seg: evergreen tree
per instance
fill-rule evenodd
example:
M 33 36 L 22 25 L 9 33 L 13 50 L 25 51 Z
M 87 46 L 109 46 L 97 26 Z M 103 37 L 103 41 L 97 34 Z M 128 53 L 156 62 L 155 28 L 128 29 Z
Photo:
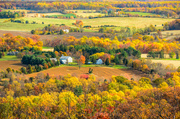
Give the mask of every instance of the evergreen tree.
M 179 59 L 179 54 L 180 53 L 176 52 L 176 59 Z
M 160 58 L 164 58 L 164 53 L 161 49 L 160 54 Z
M 128 61 L 125 57 L 123 60 L 123 64 L 127 66 L 128 62 Z
M 121 62 L 119 62 L 119 58 L 116 54 L 114 61 L 117 65 L 118 64 Z
M 105 62 L 106 65 L 109 65 L 110 63 L 109 58 L 107 58 Z
M 85 64 L 88 64 L 88 60 L 89 61 L 86 57 Z
M 0 52 L 0 58 L 2 58 L 3 54 L 4 53 Z

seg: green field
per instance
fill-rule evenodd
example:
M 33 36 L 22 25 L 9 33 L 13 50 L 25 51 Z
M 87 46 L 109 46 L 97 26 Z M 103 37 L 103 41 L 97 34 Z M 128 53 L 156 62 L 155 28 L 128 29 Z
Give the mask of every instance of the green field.
M 8 61 L 13 60 L 17 60 L 19 59 L 15 56 L 2 56 L 4 57 L 0 58 L 0 61 Z
M 135 15 L 136 14 L 142 16 L 140 15 L 144 16 L 153 15 L 158 15 L 156 14 L 149 13 L 139 12 L 126 12 L 124 13 L 129 13 L 133 15 Z
M 84 17 L 88 17 L 91 16 L 96 17 L 100 15 L 103 16 L 105 16 L 105 14 L 97 13 L 75 13 L 76 15 Z
M 102 25 L 113 25 L 125 27 L 128 26 L 130 27 L 143 28 L 146 26 L 148 26 L 152 24 L 153 25 L 161 25 L 166 22 L 169 22 L 175 19 L 171 19 L 155 18 L 149 18 L 133 17 L 108 17 L 106 18 L 87 19 L 84 19 L 83 21 L 85 26 L 86 25 L 97 26 L 95 27 Z
M 86 25 L 90 25 L 94 27 L 97 27 L 103 25 L 113 25 L 125 27 L 128 26 L 130 27 L 143 28 L 152 24 L 153 25 L 162 26 L 163 23 L 171 21 L 175 19 L 170 19 L 154 18 L 150 18 L 132 17 L 107 17 L 109 18 L 105 18 L 87 19 L 82 19 L 84 26 Z M 76 20 L 74 19 L 64 19 L 46 18 L 35 18 L 25 17 L 27 18 L 22 18 L 25 22 L 27 19 L 30 23 L 34 21 L 39 24 L 25 24 L 10 22 L 3 23 L 3 21 L 8 20 L 6 19 L 0 19 L 0 30 L 13 30 L 26 31 L 30 31 L 33 29 L 39 28 L 43 28 L 43 27 L 48 25 L 49 24 L 64 24 L 71 27 L 73 26 L 72 23 L 75 23 Z M 44 24 L 41 23 L 44 22 Z
M 75 12 L 79 13 L 88 12 L 95 12 L 97 10 L 65 10 L 68 12 Z
M 65 14 L 61 15 L 52 15 L 46 16 L 52 18 L 57 18 L 61 16 L 70 18 L 72 15 L 75 19 L 76 17 L 76 15 L 74 14 Z

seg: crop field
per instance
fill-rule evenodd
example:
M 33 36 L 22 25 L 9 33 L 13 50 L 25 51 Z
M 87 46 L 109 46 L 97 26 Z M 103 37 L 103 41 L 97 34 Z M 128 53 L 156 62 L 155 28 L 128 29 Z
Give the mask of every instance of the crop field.
M 138 73 L 140 72 L 133 71 L 126 69 L 119 69 L 107 67 L 81 67 L 80 70 L 78 67 L 70 66 L 64 66 L 62 67 L 57 67 L 49 69 L 42 71 L 41 72 L 41 73 L 45 73 L 45 74 L 49 73 L 52 76 L 57 76 L 61 75 L 64 76 L 68 74 L 74 75 L 75 76 L 80 77 L 81 74 L 87 74 L 89 69 L 90 68 L 94 69 L 93 70 L 93 73 L 96 77 L 98 79 L 111 79 L 112 75 L 117 75 L 115 76 L 119 75 L 123 76 L 129 79 L 131 79 L 131 77 L 135 79 L 135 80 L 139 79 L 143 76 L 145 75 L 143 74 Z M 26 76 L 33 77 L 34 77 L 40 72 L 36 73 L 29 74 Z
M 141 16 L 142 14 L 142 16 L 153 15 L 158 15 L 156 14 L 149 13 L 139 12 L 126 12 L 124 13 L 129 13 L 133 15 L 135 15 L 136 14 Z
M 22 64 L 20 60 L 16 60 L 18 61 L 0 61 L 0 70 L 5 70 L 9 67 L 12 69 L 16 70 L 20 70 L 21 67 L 26 66 Z
M 152 24 L 153 25 L 161 26 L 163 23 L 171 21 L 175 19 L 171 19 L 153 18 L 147 18 L 129 17 L 111 17 L 109 18 L 105 18 L 87 19 L 83 19 L 84 26 L 89 25 L 96 27 L 103 25 L 113 25 L 125 27 L 128 26 L 130 27 L 143 28 Z M 47 18 L 36 18 L 26 17 L 21 19 L 25 20 L 24 21 L 28 20 L 30 23 L 34 21 L 39 24 L 25 24 L 10 22 L 3 22 L 8 19 L 1 19 L 0 20 L 0 30 L 8 30 L 25 31 L 30 31 L 33 29 L 41 28 L 49 24 L 64 24 L 68 26 L 72 26 L 72 23 L 75 23 L 75 19 L 65 19 Z M 44 22 L 44 24 L 41 23 Z
M 178 68 L 180 65 L 180 60 L 152 60 L 152 62 L 157 63 L 161 63 L 165 65 L 173 64 L 175 67 L 176 68 Z

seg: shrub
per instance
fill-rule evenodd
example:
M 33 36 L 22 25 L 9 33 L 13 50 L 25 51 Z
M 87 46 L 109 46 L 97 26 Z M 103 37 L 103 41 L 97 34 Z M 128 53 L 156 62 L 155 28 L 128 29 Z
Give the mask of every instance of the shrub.
M 177 72 L 180 72 L 180 65 L 177 69 Z
M 4 57 L 3 56 L 3 53 L 1 51 L 0 53 L 0 58 Z
M 6 70 L 8 73 L 12 71 L 12 69 L 8 67 Z
M 29 22 L 30 21 L 26 20 L 26 24 L 29 24 Z
M 157 86 L 164 82 L 166 80 L 162 78 L 158 78 L 154 80 L 153 83 Z
M 78 86 L 76 86 L 74 90 L 74 94 L 78 96 L 79 96 L 83 93 L 82 86 L 80 85 Z
M 172 58 L 176 55 L 174 54 L 176 53 L 172 52 L 170 54 L 169 52 L 169 57 Z
M 122 76 L 116 76 L 115 78 L 118 83 L 124 83 L 124 81 L 128 80 L 128 79 Z
M 89 68 L 89 73 L 90 75 L 93 71 L 93 69 Z
M 88 79 L 89 77 L 89 75 L 85 74 L 83 74 L 79 77 L 83 79 Z
M 143 78 L 139 79 L 139 83 L 143 83 L 150 84 L 151 82 L 151 80 L 150 79 L 146 77 L 141 77 Z

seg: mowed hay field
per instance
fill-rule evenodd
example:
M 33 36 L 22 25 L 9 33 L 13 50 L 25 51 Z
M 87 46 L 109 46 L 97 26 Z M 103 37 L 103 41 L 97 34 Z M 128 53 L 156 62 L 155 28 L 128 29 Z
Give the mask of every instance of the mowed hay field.
M 0 70 L 6 70 L 8 67 L 15 70 L 19 70 L 22 68 L 20 67 L 26 66 L 22 64 L 20 60 L 17 61 L 0 61 Z
M 133 71 L 126 69 L 117 69 L 108 67 L 82 67 L 79 69 L 78 67 L 70 66 L 66 66 L 62 67 L 57 67 L 49 69 L 42 71 L 40 72 L 42 73 L 47 74 L 48 72 L 51 76 L 55 76 L 55 77 L 60 75 L 62 76 L 66 76 L 64 75 L 70 74 L 74 76 L 80 77 L 81 74 L 87 74 L 89 69 L 90 68 L 94 69 L 93 70 L 93 73 L 96 77 L 98 79 L 109 79 L 107 80 L 111 79 L 112 75 L 118 76 L 120 76 L 118 75 L 123 76 L 129 79 L 134 78 L 136 80 L 140 79 L 142 77 L 146 75 L 142 74 L 139 74 L 141 73 L 137 71 Z M 36 75 L 39 73 L 41 73 L 39 72 L 37 73 L 28 74 L 27 76 L 32 77 L 38 76 Z
M 103 18 L 89 19 L 82 20 L 85 26 L 86 25 L 96 26 L 105 25 L 113 25 L 125 27 L 128 26 L 130 27 L 143 28 L 146 26 L 148 26 L 152 24 L 152 25 L 156 25 L 158 26 L 164 24 L 165 22 L 169 22 L 175 20 L 173 19 L 154 18 L 149 18 L 133 17 L 111 17 L 107 18 Z
M 148 18 L 134 17 L 108 17 L 110 18 L 105 18 L 87 19 L 82 19 L 84 26 L 89 25 L 94 26 L 92 27 L 97 27 L 103 25 L 112 25 L 124 27 L 128 26 L 130 27 L 143 28 L 152 24 L 153 25 L 162 26 L 165 22 L 169 22 L 175 19 L 152 18 Z M 3 22 L 8 19 L 1 19 L 0 20 L 0 30 L 14 30 L 27 31 L 31 31 L 32 29 L 43 28 L 43 27 L 48 25 L 49 24 L 64 24 L 73 27 L 75 27 L 71 24 L 76 22 L 76 20 L 74 19 L 65 19 L 47 18 L 39 18 L 23 17 L 25 18 L 20 18 L 18 19 L 23 19 L 25 22 L 27 19 L 30 23 L 34 21 L 39 24 L 25 24 L 10 22 Z M 41 23 L 44 22 L 44 24 Z
M 161 63 L 165 65 L 173 64 L 175 67 L 176 68 L 178 68 L 180 65 L 180 60 L 152 60 L 152 62 L 157 63 Z

